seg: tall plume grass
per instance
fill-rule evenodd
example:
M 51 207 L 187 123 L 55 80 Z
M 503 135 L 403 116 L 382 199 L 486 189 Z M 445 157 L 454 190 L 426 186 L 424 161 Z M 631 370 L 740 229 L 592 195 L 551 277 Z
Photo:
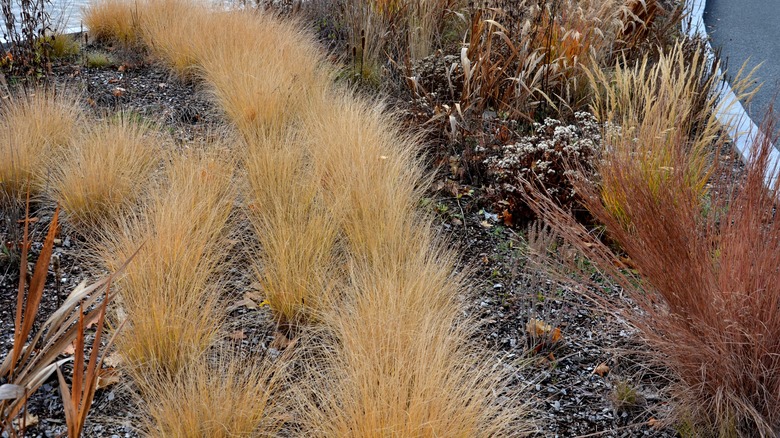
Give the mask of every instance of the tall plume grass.
M 472 10 L 466 44 L 461 53 L 461 67 L 464 73 L 464 83 L 460 98 L 461 107 L 465 110 L 471 108 L 479 115 L 488 107 L 498 111 L 506 111 L 514 116 L 533 120 L 550 113 L 569 113 L 587 105 L 590 88 L 586 70 L 599 65 L 611 64 L 616 57 L 636 58 L 637 53 L 646 52 L 644 41 L 651 39 L 658 45 L 666 45 L 667 29 L 679 24 L 679 14 L 664 10 L 657 1 L 616 0 L 600 1 L 576 1 L 494 0 Z
M 621 262 L 621 255 L 606 245 L 531 184 L 529 201 L 536 212 L 570 243 L 616 281 L 633 304 L 589 294 L 636 326 L 650 347 L 649 356 L 673 373 L 678 425 L 698 436 L 775 436 L 780 424 L 780 341 L 780 290 L 778 283 L 780 256 L 780 225 L 776 218 L 778 183 L 767 189 L 764 185 L 766 171 L 777 172 L 768 164 L 772 144 L 768 136 L 759 135 L 752 145 L 752 157 L 741 175 L 722 170 L 711 178 L 712 190 L 691 183 L 701 157 L 690 152 L 689 140 L 683 132 L 667 136 L 665 156 L 669 160 L 663 178 L 648 179 L 649 162 L 642 157 L 626 153 L 607 153 L 602 169 L 608 168 L 612 186 L 620 187 L 625 197 L 619 213 L 603 196 L 601 183 L 575 177 L 575 186 L 588 209 L 629 258 L 637 276 Z M 660 132 L 647 130 L 636 140 L 637 144 L 654 144 Z M 775 132 L 771 123 L 764 127 L 764 132 Z M 625 217 L 630 218 L 630 226 L 626 226 Z
M 231 246 L 227 240 L 227 225 L 234 200 L 232 184 L 233 165 L 206 153 L 190 153 L 173 159 L 167 170 L 167 179 L 151 194 L 148 210 L 142 215 L 121 220 L 118 229 L 107 232 L 103 255 L 109 268 L 140 247 L 133 264 L 117 282 L 120 309 L 129 321 L 115 343 L 135 381 L 144 382 L 152 375 L 175 376 L 183 367 L 197 359 L 215 340 L 222 318 L 222 308 L 219 304 L 220 271 L 224 269 L 224 259 Z
M 131 115 L 121 114 L 108 120 L 99 122 L 87 128 L 71 142 L 67 150 L 51 166 L 52 178 L 48 194 L 64 209 L 66 221 L 84 232 L 98 228 L 102 223 L 123 213 L 137 201 L 159 162 L 154 135 L 146 124 L 134 121 Z
M 445 18 L 451 11 L 459 9 L 464 2 L 456 0 L 420 0 L 402 1 L 372 0 L 368 1 L 348 0 L 338 9 L 331 5 L 330 10 L 340 10 L 341 14 L 338 18 L 346 30 L 350 49 L 353 53 L 355 64 L 359 65 L 361 75 L 369 76 L 378 74 L 381 67 L 389 58 L 394 61 L 402 61 L 404 57 L 409 57 L 413 60 L 419 60 L 429 55 L 437 48 L 443 29 Z
M 627 156 L 619 160 L 636 159 L 650 187 L 660 187 L 665 179 L 672 176 L 671 170 L 677 163 L 676 153 L 686 153 L 690 168 L 686 169 L 689 186 L 702 196 L 712 168 L 711 147 L 721 134 L 721 127 L 716 115 L 723 103 L 718 103 L 715 88 L 722 78 L 715 73 L 719 64 L 708 62 L 704 44 L 699 41 L 679 41 L 667 52 L 662 52 L 652 66 L 647 55 L 631 67 L 618 62 L 612 71 L 598 68 L 589 73 L 591 87 L 596 91 L 593 103 L 594 114 L 600 122 L 608 124 L 611 128 L 606 130 L 607 155 L 623 154 Z M 624 207 L 630 195 L 620 184 L 621 177 L 613 174 L 618 170 L 610 166 L 601 166 L 602 195 L 609 206 L 628 223 Z
M 19 202 L 23 201 L 28 189 L 33 196 L 37 195 L 45 185 L 50 164 L 53 157 L 70 143 L 76 135 L 78 124 L 83 116 L 76 96 L 66 91 L 38 88 L 19 91 L 10 95 L 0 107 L 0 189 L 8 198 Z

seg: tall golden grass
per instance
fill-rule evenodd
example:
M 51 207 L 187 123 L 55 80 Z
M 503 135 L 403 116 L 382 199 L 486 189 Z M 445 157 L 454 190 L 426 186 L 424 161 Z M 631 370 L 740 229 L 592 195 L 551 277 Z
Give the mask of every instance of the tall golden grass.
M 150 380 L 143 385 L 149 388 L 145 406 L 150 413 L 143 428 L 149 436 L 186 438 L 205 437 L 222 438 L 252 436 L 268 437 L 276 436 L 290 415 L 283 410 L 281 403 L 283 394 L 283 367 L 263 361 L 242 358 L 238 352 L 218 351 L 216 358 L 204 357 L 186 365 L 174 379 Z
M 312 404 L 301 411 L 304 436 L 339 437 L 381 436 L 386 437 L 468 437 L 521 436 L 529 431 L 523 404 L 506 391 L 506 370 L 497 366 L 493 359 L 469 342 L 469 335 L 476 326 L 473 321 L 459 319 L 461 312 L 457 297 L 462 280 L 452 273 L 453 254 L 431 245 L 430 230 L 422 225 L 412 237 L 409 250 L 418 256 L 399 265 L 374 269 L 365 267 L 370 263 L 355 261 L 350 277 L 351 283 L 346 299 L 325 319 L 335 340 L 324 356 L 315 365 Z
M 154 134 L 145 123 L 134 121 L 132 115 L 120 114 L 113 118 L 93 124 L 71 142 L 67 150 L 58 155 L 58 159 L 50 166 L 52 180 L 48 190 L 49 196 L 61 206 L 65 214 L 65 220 L 83 232 L 93 230 L 105 221 L 118 216 L 134 205 L 144 191 L 153 172 L 159 163 L 158 151 Z
M 33 196 L 37 195 L 45 186 L 52 158 L 70 143 L 77 133 L 79 123 L 83 117 L 77 95 L 62 90 L 35 88 L 14 93 L 0 105 L 0 191 L 12 200 L 23 201 L 28 189 Z
M 334 90 L 320 107 L 312 106 L 299 123 L 327 207 L 342 233 L 341 251 L 348 258 L 344 293 L 321 319 L 334 341 L 313 372 L 315 403 L 302 411 L 304 434 L 315 436 L 511 436 L 526 433 L 525 410 L 516 400 L 507 399 L 506 405 L 494 395 L 505 390 L 502 373 L 486 369 L 481 362 L 488 357 L 468 341 L 472 321 L 460 321 L 459 297 L 463 287 L 462 278 L 453 274 L 455 255 L 436 239 L 430 223 L 417 209 L 427 180 L 415 138 L 399 134 L 393 114 L 349 92 Z
M 259 247 L 256 270 L 265 298 L 274 312 L 279 326 L 287 327 L 318 320 L 326 307 L 333 305 L 336 298 L 333 293 L 338 270 L 336 248 L 339 226 L 323 203 L 321 191 L 315 178 L 309 156 L 291 129 L 287 134 L 274 138 L 255 138 L 250 142 L 246 159 L 246 168 L 249 187 L 249 216 L 254 226 Z
M 219 273 L 224 269 L 224 258 L 231 247 L 227 238 L 227 225 L 234 200 L 234 190 L 232 186 L 233 165 L 206 153 L 189 153 L 173 159 L 167 169 L 167 179 L 151 192 L 148 210 L 137 216 L 118 219 L 119 227 L 106 233 L 103 256 L 109 269 L 141 247 L 131 266 L 117 282 L 120 311 L 129 321 L 115 344 L 135 382 L 144 382 L 150 375 L 175 376 L 184 367 L 196 360 L 212 343 L 219 330 L 223 308 L 219 305 L 220 289 Z
M 322 55 L 309 35 L 299 27 L 290 23 L 284 23 L 273 17 L 239 11 L 226 13 L 214 14 L 209 21 L 218 28 L 228 28 L 233 30 L 229 37 L 223 35 L 211 40 L 199 37 L 193 42 L 201 58 L 202 77 L 207 81 L 216 101 L 225 112 L 230 121 L 247 137 L 283 131 L 295 114 L 304 109 L 314 92 L 327 84 L 328 73 L 322 62 Z
M 294 414 L 302 432 L 313 436 L 505 436 L 518 435 L 527 423 L 521 419 L 526 410 L 512 397 L 502 398 L 505 374 L 483 363 L 486 354 L 469 352 L 469 322 L 460 320 L 459 296 L 463 280 L 453 274 L 454 255 L 433 237 L 432 225 L 416 210 L 427 181 L 416 138 L 400 134 L 393 115 L 347 91 L 334 89 L 330 84 L 331 73 L 311 39 L 299 27 L 268 16 L 236 12 L 207 12 L 200 22 L 209 24 L 196 34 L 180 26 L 156 27 L 144 36 L 172 68 L 204 79 L 218 104 L 243 137 L 248 213 L 258 238 L 258 277 L 279 324 L 297 324 L 315 321 L 332 335 L 331 353 L 321 362 L 308 362 L 313 397 L 305 397 Z M 151 431 L 194 430 L 198 425 L 166 426 L 179 421 L 182 410 L 210 421 L 198 401 L 191 408 L 177 405 L 177 400 L 214 388 L 215 393 L 245 384 L 230 377 L 208 379 L 209 368 L 196 363 L 213 339 L 220 314 L 215 293 L 208 287 L 224 244 L 222 234 L 233 197 L 227 180 L 191 182 L 180 187 L 173 181 L 151 206 L 149 217 L 120 235 L 145 237 L 123 238 L 116 247 L 131 247 L 145 239 L 137 273 L 131 270 L 119 281 L 130 328 L 118 345 L 129 362 L 148 372 L 147 363 L 162 370 L 176 384 L 162 392 L 142 387 L 142 393 L 159 398 L 160 409 L 153 416 Z M 255 392 L 263 405 L 272 389 L 266 386 Z M 265 383 L 266 375 L 252 375 L 252 379 Z M 161 7 L 161 17 L 177 8 Z
M 156 58 L 162 61 L 180 78 L 184 80 L 190 80 L 196 78 L 196 69 L 202 56 L 195 42 L 201 39 L 207 40 L 215 38 L 219 35 L 227 33 L 225 29 L 221 29 L 210 23 L 211 15 L 206 5 L 200 2 L 191 0 L 145 0 L 143 4 L 143 15 L 140 25 L 140 32 L 143 43 Z
M 392 113 L 383 109 L 379 103 L 371 103 L 345 90 L 334 90 L 318 101 L 321 105 L 311 105 L 303 115 L 300 128 L 311 155 L 316 177 L 323 189 L 325 201 L 335 221 L 342 226 L 349 252 L 353 257 L 373 263 L 395 263 L 394 258 L 405 258 L 407 230 L 416 226 L 417 207 L 429 179 L 423 167 L 418 144 L 415 138 L 402 134 Z
M 140 12 L 143 8 L 137 2 L 128 0 L 100 0 L 90 2 L 82 11 L 83 22 L 89 32 L 90 37 L 94 40 L 110 43 L 117 43 L 127 48 L 134 46 L 140 41 Z

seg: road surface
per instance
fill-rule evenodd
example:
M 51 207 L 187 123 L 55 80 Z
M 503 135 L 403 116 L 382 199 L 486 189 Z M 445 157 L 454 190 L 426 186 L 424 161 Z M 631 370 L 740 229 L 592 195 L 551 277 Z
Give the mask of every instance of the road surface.
M 780 90 L 780 19 L 780 0 L 707 0 L 704 16 L 704 21 L 714 49 L 721 48 L 721 56 L 727 61 L 727 75 L 733 76 L 746 61 L 748 70 L 761 64 L 757 72 L 757 82 L 763 85 L 751 103 L 746 108 L 751 118 L 759 125 L 762 121 L 770 104 L 776 99 Z

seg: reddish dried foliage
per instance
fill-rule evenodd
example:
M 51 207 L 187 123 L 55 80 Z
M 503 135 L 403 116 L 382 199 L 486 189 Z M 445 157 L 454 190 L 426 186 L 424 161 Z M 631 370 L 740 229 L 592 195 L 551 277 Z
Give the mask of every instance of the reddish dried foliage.
M 575 179 L 574 184 L 591 213 L 606 227 L 611 238 L 618 242 L 638 273 L 638 278 L 622 263 L 619 255 L 601 242 L 532 184 L 526 184 L 530 205 L 554 230 L 618 282 L 637 307 L 627 311 L 625 303 L 586 292 L 606 305 L 609 310 L 623 314 L 639 329 L 650 346 L 652 357 L 676 373 L 680 420 L 687 422 L 698 436 L 774 436 L 780 426 L 780 221 L 776 220 L 778 181 L 767 190 L 764 176 L 774 171 L 769 160 L 772 145 L 770 139 L 760 136 L 753 144 L 752 157 L 743 173 L 736 177 L 727 170 L 728 182 L 715 181 L 708 200 L 700 200 L 688 181 L 689 156 L 679 151 L 667 180 L 659 187 L 647 182 L 634 156 L 618 154 L 609 158 L 610 177 L 623 187 L 627 195 L 626 212 L 631 221 L 629 227 L 604 206 L 598 185 L 583 178 Z M 771 124 L 763 132 L 773 132 Z

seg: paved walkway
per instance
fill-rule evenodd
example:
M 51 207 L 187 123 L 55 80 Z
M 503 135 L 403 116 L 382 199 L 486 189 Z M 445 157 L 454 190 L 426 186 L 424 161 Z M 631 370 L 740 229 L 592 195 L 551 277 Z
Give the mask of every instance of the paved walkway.
M 780 89 L 780 22 L 780 0 L 707 0 L 704 16 L 704 21 L 714 49 L 722 48 L 721 56 L 727 61 L 728 76 L 733 76 L 746 60 L 748 69 L 760 64 L 756 79 L 763 85 L 751 104 L 746 107 L 750 116 L 756 123 L 760 124 L 770 104 L 777 96 Z M 780 99 L 776 103 L 780 105 Z M 780 106 L 775 109 L 780 110 Z

